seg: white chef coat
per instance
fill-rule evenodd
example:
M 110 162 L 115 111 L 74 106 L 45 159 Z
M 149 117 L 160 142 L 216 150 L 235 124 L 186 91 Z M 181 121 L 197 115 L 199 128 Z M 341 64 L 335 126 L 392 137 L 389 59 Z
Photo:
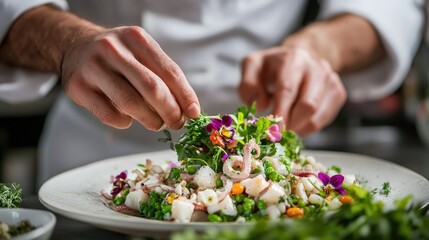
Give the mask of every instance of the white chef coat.
M 233 112 L 241 103 L 236 92 L 240 79 L 240 70 L 239 65 L 242 58 L 251 52 L 277 45 L 298 28 L 304 13 L 306 1 L 285 0 L 122 0 L 68 0 L 70 11 L 105 26 L 141 25 L 181 67 L 198 96 L 203 110 L 209 114 Z M 378 31 L 388 51 L 388 57 L 372 67 L 356 73 L 342 76 L 351 100 L 360 101 L 380 98 L 394 91 L 400 84 L 409 67 L 419 42 L 423 23 L 423 0 L 322 0 L 319 19 L 325 19 L 341 13 L 355 13 L 368 19 Z M 97 160 L 120 155 L 163 149 L 169 146 L 156 141 L 161 134 L 148 131 L 135 122 L 128 130 L 118 130 L 103 125 L 87 111 L 77 106 L 63 94 L 56 104 L 48 119 L 42 139 L 40 154 L 40 182 L 62 171 Z M 66 2 L 62 0 L 0 0 L 0 39 L 2 39 L 10 23 L 24 10 L 42 3 L 50 2 L 61 8 L 66 8 Z M 11 92 L 11 89 L 3 90 L 4 81 L 20 82 L 32 82 L 28 78 L 39 75 L 19 69 L 2 66 L 0 70 L 0 95 L 3 100 L 19 101 L 2 96 L 4 92 Z M 28 73 L 25 75 L 11 75 L 16 71 Z M 40 96 L 46 92 L 36 91 Z M 3 12 L 13 12 L 5 16 Z M 25 91 L 31 92 L 28 86 Z M 49 77 L 45 75 L 46 83 Z

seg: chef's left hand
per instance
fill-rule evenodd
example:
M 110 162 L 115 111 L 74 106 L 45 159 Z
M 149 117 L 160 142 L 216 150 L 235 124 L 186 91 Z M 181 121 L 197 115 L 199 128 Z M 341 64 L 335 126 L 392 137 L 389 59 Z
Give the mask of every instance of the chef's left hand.
M 272 103 L 274 115 L 282 116 L 287 129 L 297 132 L 299 135 L 304 136 L 319 130 L 330 123 L 334 119 L 346 100 L 347 95 L 344 86 L 337 73 L 333 70 L 328 62 L 308 50 L 308 49 L 296 46 L 284 46 L 269 49 L 253 53 L 247 56 L 242 63 L 242 79 L 239 88 L 239 93 L 243 101 L 248 105 L 256 101 L 258 111 L 266 110 Z

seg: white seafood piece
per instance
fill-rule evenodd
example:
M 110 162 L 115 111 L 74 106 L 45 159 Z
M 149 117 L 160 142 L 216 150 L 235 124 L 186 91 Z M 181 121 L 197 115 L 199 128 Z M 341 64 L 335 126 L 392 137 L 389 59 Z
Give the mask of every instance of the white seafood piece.
M 174 191 L 177 195 L 181 196 L 183 192 L 182 189 L 183 187 L 179 184 L 178 183 L 174 189 Z
M 323 189 L 323 184 L 318 177 L 317 177 L 313 175 L 311 176 L 310 176 L 307 178 L 310 183 L 312 183 L 312 185 L 316 188 L 318 189 L 314 189 L 318 191 L 319 188 L 319 190 Z
M 249 195 L 254 197 L 258 196 L 261 192 L 269 186 L 269 184 L 262 175 L 259 175 L 253 178 L 244 180 L 240 182 L 241 185 L 245 187 L 245 192 Z
M 139 210 L 140 210 L 140 205 L 143 203 L 147 202 L 149 199 L 149 195 L 144 192 L 143 190 L 139 189 L 138 190 L 130 192 L 129 193 L 126 198 L 125 203 L 126 206 L 132 209 Z
M 309 180 L 305 177 L 301 178 L 300 180 L 303 185 L 306 192 L 309 193 L 313 191 L 314 189 L 313 183 L 312 185 Z
M 282 197 L 286 195 L 284 190 L 278 183 L 274 182 L 273 182 L 266 191 L 260 198 L 260 200 L 264 200 L 267 204 L 277 204 L 281 197 Z
M 279 180 L 279 185 L 283 187 L 285 191 L 285 192 L 287 195 L 291 194 L 291 183 L 287 180 L 281 180 L 280 182 Z
M 160 187 L 161 189 L 167 192 L 174 192 L 175 190 L 176 189 L 172 187 L 167 185 L 161 184 Z
M 286 211 L 286 205 L 287 207 L 286 202 L 282 202 L 280 203 L 279 203 L 276 205 L 279 210 L 281 213 L 285 213 Z
M 325 204 L 323 203 L 327 201 L 322 197 L 319 195 L 315 194 L 311 194 L 308 199 L 311 204 L 320 205 Z
M 171 216 L 174 220 L 175 222 L 184 223 L 190 222 L 190 220 L 193 214 L 195 206 L 190 202 L 186 200 L 181 199 L 177 198 L 179 199 L 174 200 L 172 204 L 171 212 Z
M 342 206 L 342 204 L 338 198 L 334 198 L 333 200 L 329 202 L 328 207 L 329 210 L 337 209 Z
M 302 199 L 303 203 L 306 204 L 308 203 L 308 198 L 303 185 L 300 181 L 296 186 L 295 190 L 295 194 Z
M 246 219 L 244 217 L 240 216 L 236 219 L 235 223 L 236 222 L 238 223 L 242 223 L 246 222 Z
M 235 206 L 232 201 L 231 197 L 228 195 L 227 195 L 224 200 L 218 203 L 207 207 L 207 210 L 209 214 L 215 213 L 219 211 L 220 211 L 226 215 L 232 216 L 236 216 L 237 214 L 237 210 Z
M 240 181 L 249 177 L 251 169 L 251 165 L 252 157 L 258 157 L 260 153 L 260 149 L 253 138 L 247 143 L 245 144 L 243 153 L 243 157 L 239 156 L 231 156 L 230 159 L 226 160 L 223 166 L 223 170 L 224 174 L 231 178 L 234 182 Z M 256 154 L 252 156 L 252 150 L 256 150 Z M 238 166 L 239 170 L 236 170 Z
M 148 186 L 152 186 L 160 183 L 161 181 L 160 176 L 157 174 L 149 176 L 147 179 L 146 179 L 142 181 L 142 184 Z
M 284 176 L 285 176 L 289 173 L 288 172 L 285 165 L 280 161 L 278 157 L 264 157 L 263 161 L 268 161 L 272 163 L 274 169 L 280 174 Z
M 211 206 L 218 203 L 218 197 L 216 193 L 213 189 L 206 189 L 206 190 L 198 192 L 198 201 L 202 202 L 207 206 Z
M 164 173 L 164 171 L 162 167 L 158 165 L 153 165 L 152 168 L 153 173 L 158 174 Z
M 195 193 L 193 193 L 189 196 L 191 197 L 189 198 L 191 202 L 196 202 L 197 200 L 197 194 Z
M 268 207 L 267 208 L 264 213 L 268 215 L 270 220 L 278 219 L 281 214 L 280 210 L 274 205 L 272 205 Z
M 355 175 L 349 174 L 348 175 L 344 175 L 344 180 L 343 185 L 347 187 L 355 183 L 356 179 Z
M 216 185 L 216 173 L 208 166 L 202 166 L 197 172 L 194 177 L 194 183 L 198 185 L 200 190 L 202 190 L 210 188 L 214 188 Z

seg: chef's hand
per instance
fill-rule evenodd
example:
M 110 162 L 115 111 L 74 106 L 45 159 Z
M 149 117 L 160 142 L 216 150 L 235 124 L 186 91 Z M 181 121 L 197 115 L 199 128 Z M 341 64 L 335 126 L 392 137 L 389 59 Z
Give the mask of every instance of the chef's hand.
M 170 58 L 166 54 L 152 37 L 140 27 L 120 27 L 111 29 L 101 29 L 77 40 L 65 51 L 61 67 L 63 85 L 68 96 L 75 102 L 90 111 L 103 123 L 118 128 L 128 128 L 134 118 L 149 130 L 161 130 L 166 126 L 172 129 L 179 129 L 185 124 L 185 117 L 194 118 L 200 114 L 200 106 L 196 95 L 178 65 Z
M 301 47 L 287 45 L 253 53 L 247 56 L 244 60 L 242 66 L 242 80 L 239 89 L 239 93 L 242 99 L 246 104 L 250 104 L 256 100 L 258 112 L 265 110 L 273 103 L 273 114 L 282 116 L 287 128 L 296 132 L 300 135 L 304 136 L 319 130 L 328 124 L 334 119 L 346 100 L 346 91 L 339 77 L 327 61 L 317 56 L 306 49 Z

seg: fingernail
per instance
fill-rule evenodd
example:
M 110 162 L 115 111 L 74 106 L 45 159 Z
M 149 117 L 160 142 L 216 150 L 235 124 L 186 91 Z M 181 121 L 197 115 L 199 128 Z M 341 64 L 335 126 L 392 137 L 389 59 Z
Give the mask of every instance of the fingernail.
M 167 127 L 167 126 L 164 122 L 163 124 L 160 128 L 156 130 L 157 132 L 165 130 Z
M 195 117 L 197 117 L 200 113 L 200 108 L 198 104 L 196 103 L 192 103 L 192 105 L 191 103 L 187 109 L 187 115 L 192 118 Z

